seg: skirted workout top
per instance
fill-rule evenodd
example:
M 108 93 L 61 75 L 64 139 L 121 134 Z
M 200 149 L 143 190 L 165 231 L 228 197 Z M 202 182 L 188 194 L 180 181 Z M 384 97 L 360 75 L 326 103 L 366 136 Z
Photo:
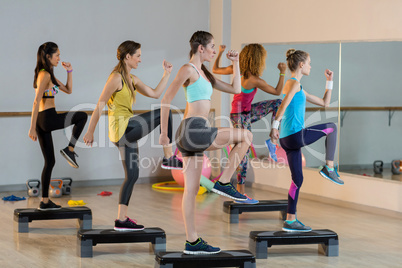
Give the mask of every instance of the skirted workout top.
M 184 87 L 185 94 L 187 102 L 191 103 L 196 101 L 203 100 L 211 100 L 211 96 L 213 92 L 213 88 L 211 83 L 204 78 L 195 66 L 191 63 L 189 63 L 197 72 L 199 74 L 199 78 L 192 84 L 186 87 Z
M 122 89 L 113 93 L 107 104 L 108 108 L 109 134 L 109 139 L 113 142 L 118 142 L 124 134 L 126 130 L 129 120 L 134 114 L 131 106 L 135 103 L 136 89 L 133 82 L 134 92 L 134 96 L 131 90 L 124 80 L 122 78 Z M 132 74 L 131 76 L 134 82 Z
M 251 104 L 255 95 L 257 91 L 257 87 L 250 89 L 245 89 L 242 85 L 241 88 L 241 93 L 237 94 L 235 94 L 232 102 L 232 106 L 231 113 L 236 113 L 249 112 L 251 109 Z
M 280 135 L 280 139 L 296 133 L 300 131 L 305 127 L 304 123 L 306 106 L 306 96 L 301 85 L 300 84 L 300 89 L 293 97 L 291 101 L 287 107 L 282 118 L 281 122 Z M 296 78 L 292 77 L 291 79 L 298 81 Z M 287 94 L 283 94 L 284 98 Z

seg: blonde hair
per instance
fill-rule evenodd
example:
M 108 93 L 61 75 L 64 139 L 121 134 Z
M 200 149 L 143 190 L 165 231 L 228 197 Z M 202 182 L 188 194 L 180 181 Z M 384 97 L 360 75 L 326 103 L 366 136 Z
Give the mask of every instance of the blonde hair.
M 295 71 L 297 68 L 300 62 L 305 62 L 307 59 L 309 55 L 308 53 L 300 50 L 296 50 L 292 48 L 292 49 L 287 50 L 286 55 L 287 64 L 290 71 Z
M 247 78 L 251 75 L 257 76 L 261 76 L 263 71 L 265 67 L 265 62 L 267 53 L 263 46 L 260 44 L 253 43 L 255 44 L 249 44 L 244 47 L 240 53 L 239 59 L 240 71 L 245 78 Z

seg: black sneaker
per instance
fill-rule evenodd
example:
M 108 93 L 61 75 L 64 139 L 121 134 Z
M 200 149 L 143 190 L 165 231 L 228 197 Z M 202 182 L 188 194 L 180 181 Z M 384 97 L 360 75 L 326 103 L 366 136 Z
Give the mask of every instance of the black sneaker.
M 79 168 L 79 167 L 75 159 L 75 156 L 79 157 L 78 156 L 75 152 L 71 152 L 68 148 L 69 147 L 63 148 L 65 149 L 60 150 L 61 155 L 66 159 L 71 166 L 75 168 Z
M 168 158 L 163 157 L 163 160 L 161 166 L 164 169 L 181 169 L 183 168 L 183 164 L 181 160 L 175 155 L 173 155 L 173 156 L 167 159 Z
M 248 197 L 238 192 L 231 183 L 228 183 L 224 185 L 220 183 L 222 182 L 217 181 L 212 189 L 212 192 L 228 197 L 237 201 L 246 201 Z
M 145 229 L 143 225 L 138 225 L 136 221 L 127 217 L 125 221 L 121 221 L 118 219 L 115 220 L 115 225 L 114 230 L 119 231 L 137 231 Z
M 54 203 L 50 200 L 48 200 L 48 203 L 43 203 L 45 202 L 41 201 L 39 206 L 38 209 L 39 210 L 43 211 L 52 210 L 56 210 L 61 209 L 61 206 Z
M 195 245 L 191 245 L 190 242 L 187 241 L 185 245 L 185 249 L 183 252 L 183 253 L 192 255 L 207 254 L 216 254 L 220 252 L 222 250 L 218 247 L 215 247 L 208 245 L 208 243 L 201 238 L 199 238 L 198 237 L 197 242 Z

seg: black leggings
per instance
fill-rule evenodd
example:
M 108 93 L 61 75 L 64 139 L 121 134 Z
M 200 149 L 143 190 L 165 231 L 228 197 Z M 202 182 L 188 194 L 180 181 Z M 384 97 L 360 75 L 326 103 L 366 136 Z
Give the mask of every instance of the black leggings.
M 52 131 L 65 128 L 71 125 L 74 125 L 71 138 L 68 146 L 72 146 L 74 148 L 77 141 L 84 127 L 87 120 L 87 114 L 84 112 L 70 112 L 58 114 L 54 107 L 49 109 L 45 110 L 38 113 L 36 128 L 38 139 L 44 158 L 44 166 L 41 177 L 42 191 L 42 197 L 47 198 L 48 196 L 52 170 L 55 164 L 55 159 L 53 142 L 51 133 Z
M 123 136 L 115 145 L 118 146 L 122 159 L 122 163 L 125 173 L 125 179 L 121 187 L 120 191 L 119 204 L 128 205 L 133 189 L 135 183 L 139 176 L 139 170 L 138 147 L 137 141 L 147 135 L 160 125 L 160 108 L 152 111 L 130 118 L 127 128 Z M 172 143 L 172 115 L 170 111 L 168 126 L 168 137 Z

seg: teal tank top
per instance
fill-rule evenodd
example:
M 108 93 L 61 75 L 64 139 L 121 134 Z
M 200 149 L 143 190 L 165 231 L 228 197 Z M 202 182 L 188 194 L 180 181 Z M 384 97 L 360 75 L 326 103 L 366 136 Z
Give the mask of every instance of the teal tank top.
M 199 78 L 192 84 L 186 87 L 184 87 L 185 94 L 187 102 L 191 103 L 196 101 L 203 100 L 211 100 L 211 97 L 213 90 L 212 84 L 204 78 L 203 78 L 201 74 L 194 65 L 190 63 L 191 66 L 196 70 L 199 75 Z
M 287 107 L 282 118 L 281 122 L 280 135 L 280 139 L 296 133 L 300 131 L 305 127 L 304 122 L 305 118 L 306 102 L 306 96 L 301 85 L 300 86 L 300 90 L 293 97 L 291 101 Z M 293 77 L 289 79 L 298 80 Z M 283 94 L 284 98 L 287 94 Z

